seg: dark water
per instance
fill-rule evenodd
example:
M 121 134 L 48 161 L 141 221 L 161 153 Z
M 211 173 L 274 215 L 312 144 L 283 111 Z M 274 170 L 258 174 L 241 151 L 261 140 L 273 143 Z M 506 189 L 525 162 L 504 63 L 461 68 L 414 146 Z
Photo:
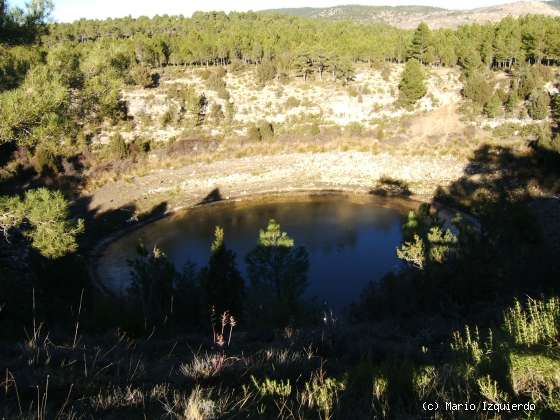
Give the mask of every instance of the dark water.
M 156 243 L 180 270 L 189 260 L 201 267 L 207 262 L 215 226 L 223 226 L 227 246 L 235 251 L 239 268 L 244 273 L 244 257 L 257 243 L 259 229 L 265 229 L 269 219 L 274 218 L 295 241 L 296 245 L 303 245 L 308 249 L 310 260 L 309 284 L 307 295 L 336 308 L 340 308 L 355 301 L 369 281 L 379 280 L 385 274 L 398 268 L 399 263 L 396 257 L 396 249 L 401 240 L 401 226 L 405 209 L 392 203 L 382 203 L 373 198 L 348 199 L 342 196 L 316 196 L 280 200 L 221 204 L 196 209 L 152 223 L 114 242 L 108 247 L 100 261 L 99 274 L 107 286 L 116 292 L 125 292 L 128 286 L 129 274 L 126 260 L 134 256 L 136 247 L 141 239 L 150 250 Z

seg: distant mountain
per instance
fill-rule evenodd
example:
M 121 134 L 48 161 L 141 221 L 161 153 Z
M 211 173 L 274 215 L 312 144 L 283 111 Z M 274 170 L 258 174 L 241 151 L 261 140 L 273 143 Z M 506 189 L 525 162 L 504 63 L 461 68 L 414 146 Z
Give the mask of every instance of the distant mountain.
M 495 22 L 507 16 L 519 17 L 529 14 L 537 14 L 551 16 L 560 16 L 560 0 L 553 1 L 523 1 L 484 8 L 458 11 L 432 7 L 418 6 L 376 6 L 346 5 L 322 8 L 312 8 L 306 7 L 298 8 L 274 9 L 263 11 L 267 13 L 277 13 L 310 18 L 334 20 L 350 20 L 362 23 L 371 23 L 382 22 L 405 29 L 409 29 L 417 27 L 419 23 L 423 21 L 433 28 L 453 28 L 463 24 Z

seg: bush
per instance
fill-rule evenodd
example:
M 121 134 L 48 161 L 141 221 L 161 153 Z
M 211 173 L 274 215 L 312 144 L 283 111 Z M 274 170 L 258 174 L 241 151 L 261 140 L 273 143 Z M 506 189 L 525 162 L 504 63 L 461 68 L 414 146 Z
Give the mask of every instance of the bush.
M 234 103 L 230 101 L 227 101 L 226 104 L 225 117 L 226 115 L 227 122 L 231 124 L 234 120 L 236 111 Z
M 219 124 L 223 121 L 225 116 L 224 115 L 222 108 L 223 107 L 219 104 L 214 103 L 211 107 L 210 113 L 209 115 L 213 122 L 218 125 Z
M 275 63 L 271 60 L 264 60 L 261 64 L 257 66 L 256 75 L 257 81 L 260 85 L 264 85 L 268 82 L 275 79 L 277 74 L 277 69 Z
M 352 122 L 345 127 L 345 133 L 353 137 L 359 137 L 363 134 L 364 128 L 359 122 Z
M 56 175 L 60 170 L 60 159 L 53 150 L 47 147 L 39 147 L 35 153 L 35 168 L 36 172 L 42 175 L 51 174 Z
M 129 78 L 128 83 L 132 84 L 146 88 L 153 85 L 153 81 L 151 73 L 147 67 L 142 65 L 135 65 L 130 68 L 129 73 Z
M 557 343 L 560 338 L 560 299 L 556 298 L 552 298 L 546 301 L 538 300 L 529 298 L 523 307 L 519 301 L 516 301 L 513 307 L 508 309 L 504 315 L 505 329 L 516 344 L 528 346 L 536 344 L 552 344 Z
M 385 64 L 382 69 L 381 74 L 382 79 L 386 82 L 388 82 L 392 73 L 392 70 L 390 66 L 391 65 Z
M 289 109 L 295 108 L 300 106 L 301 105 L 301 101 L 296 98 L 292 96 L 291 96 L 287 99 L 286 103 L 286 107 Z
M 483 106 L 490 101 L 493 90 L 493 88 L 483 73 L 474 73 L 466 79 L 464 85 L 463 94 L 466 98 L 471 100 L 477 105 L 482 107 Z
M 410 59 L 406 65 L 399 86 L 399 97 L 398 102 L 400 106 L 407 107 L 412 107 L 420 99 L 426 95 L 427 91 L 425 84 L 425 74 L 421 64 L 416 59 Z
M 261 141 L 262 137 L 261 133 L 259 129 L 255 124 L 251 124 L 248 128 L 247 133 L 248 138 L 253 141 Z
M 508 113 L 513 113 L 516 107 L 519 102 L 519 98 L 517 90 L 512 89 L 509 94 L 505 102 L 505 108 Z
M 539 120 L 545 119 L 549 115 L 550 101 L 550 97 L 548 93 L 542 89 L 535 89 L 531 94 L 529 98 L 529 102 L 527 106 L 527 110 L 529 115 L 532 119 Z
M 210 73 L 212 74 L 208 77 L 206 85 L 208 86 L 208 88 L 218 92 L 226 89 L 227 85 L 223 78 L 223 77 L 216 73 Z
M 123 137 L 118 132 L 111 137 L 110 142 L 110 149 L 112 157 L 115 159 L 121 160 L 127 157 L 129 153 L 128 146 Z
M 269 140 L 273 138 L 274 136 L 274 128 L 272 124 L 266 121 L 261 121 L 259 124 L 258 129 L 260 133 L 261 137 L 261 139 L 265 140 Z
M 490 99 L 484 106 L 483 111 L 485 115 L 489 118 L 494 118 L 498 116 L 501 109 L 501 103 L 500 99 L 497 94 L 494 94 Z

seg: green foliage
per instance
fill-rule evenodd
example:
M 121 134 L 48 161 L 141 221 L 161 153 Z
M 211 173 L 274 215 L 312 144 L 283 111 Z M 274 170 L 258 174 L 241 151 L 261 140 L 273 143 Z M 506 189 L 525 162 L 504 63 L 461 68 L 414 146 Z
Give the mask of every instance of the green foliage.
M 435 54 L 430 50 L 433 49 L 432 32 L 426 23 L 422 22 L 414 32 L 411 45 L 408 52 L 408 59 L 414 59 L 421 63 L 429 64 L 433 62 Z
M 277 322 L 287 322 L 299 309 L 299 300 L 307 286 L 307 275 L 309 264 L 307 251 L 303 247 L 295 248 L 293 240 L 286 232 L 282 232 L 280 225 L 274 220 L 270 220 L 267 229 L 260 231 L 258 245 L 246 257 L 247 272 L 253 289 L 260 299 L 272 305 L 268 309 L 278 311 L 271 316 L 278 317 Z
M 530 94 L 529 101 L 527 107 L 528 112 L 530 117 L 536 120 L 540 120 L 544 119 L 548 116 L 550 107 L 550 97 L 548 93 L 542 89 L 536 89 Z
M 523 65 L 515 75 L 518 82 L 519 88 L 519 92 L 520 96 L 524 99 L 529 99 L 530 96 L 535 90 L 542 89 L 544 85 L 544 80 L 542 75 L 539 71 L 536 66 Z
M 0 44 L 0 92 L 9 89 L 15 88 L 24 80 L 26 75 L 30 68 L 39 64 L 42 62 L 42 54 L 40 49 L 36 47 L 29 47 L 19 46 L 7 48 Z
M 509 94 L 506 100 L 505 104 L 505 108 L 508 113 L 513 113 L 519 102 L 519 98 L 517 90 L 512 89 Z
M 224 113 L 220 104 L 214 103 L 211 107 L 209 115 L 210 119 L 217 125 L 221 124 L 223 121 L 225 117 Z
M 271 140 L 274 136 L 274 128 L 272 124 L 266 121 L 261 121 L 258 126 L 258 130 L 260 134 L 261 139 L 264 140 Z
M 408 107 L 413 106 L 420 99 L 426 95 L 427 91 L 425 84 L 425 74 L 421 64 L 415 59 L 410 59 L 406 65 L 399 86 L 399 97 L 398 102 L 401 106 Z
M 42 175 L 51 174 L 56 174 L 60 171 L 59 158 L 54 151 L 50 148 L 42 146 L 36 150 L 35 155 L 35 168 L 36 172 Z
M 122 81 L 116 72 L 112 71 L 107 71 L 91 77 L 86 80 L 83 93 L 84 97 L 84 105 L 85 111 L 89 112 L 95 119 L 100 120 L 104 118 L 108 118 L 114 121 L 121 119 L 124 115 L 121 102 L 121 91 Z
M 397 249 L 397 257 L 405 261 L 413 267 L 422 270 L 435 265 L 441 265 L 451 257 L 458 253 L 458 238 L 449 228 L 445 229 L 437 216 L 433 217 L 429 216 L 429 208 L 423 207 L 417 212 L 410 212 L 407 221 L 403 227 L 403 231 L 405 239 L 404 243 Z
M 504 327 L 506 331 L 517 344 L 527 346 L 538 344 L 556 344 L 560 338 L 560 299 L 556 298 L 552 298 L 548 300 L 536 300 L 529 297 L 523 307 L 517 299 L 513 306 L 504 313 Z
M 131 277 L 131 283 L 128 290 L 130 297 L 140 303 L 144 317 L 145 326 L 159 325 L 162 324 L 172 311 L 173 287 L 177 277 L 177 273 L 173 265 L 162 251 L 156 247 L 149 253 L 141 243 L 137 249 L 137 258 L 128 261 Z
M 557 94 L 552 97 L 551 102 L 551 113 L 554 120 L 554 121 L 557 125 L 560 124 L 560 94 Z
M 47 65 L 52 72 L 60 77 L 62 83 L 67 86 L 74 88 L 80 88 L 83 82 L 83 75 L 80 68 L 80 54 L 75 50 L 71 44 L 64 43 L 55 46 L 49 50 L 47 58 Z
M 493 96 L 493 87 L 488 80 L 487 75 L 484 71 L 480 73 L 474 73 L 465 80 L 463 94 L 466 98 L 472 100 L 477 106 L 483 107 L 490 101 Z
M 109 147 L 112 155 L 114 159 L 120 160 L 124 159 L 128 157 L 129 151 L 128 146 L 126 142 L 122 136 L 118 133 L 111 136 Z
M 309 408 L 318 410 L 320 419 L 331 419 L 335 405 L 337 402 L 339 394 L 346 388 L 345 383 L 334 378 L 326 377 L 324 372 L 322 370 L 314 373 L 309 381 L 305 383 L 305 389 L 302 393 L 302 400 Z
M 23 221 L 25 217 L 25 207 L 18 197 L 0 196 L 0 229 L 7 241 L 9 238 L 9 234 L 11 230 L 18 227 Z
M 484 104 L 483 110 L 485 115 L 489 118 L 494 118 L 498 116 L 500 112 L 502 104 L 501 100 L 497 94 L 493 94 L 490 98 L 486 104 Z
M 275 79 L 277 75 L 277 68 L 275 64 L 272 60 L 265 60 L 257 66 L 256 75 L 257 82 L 261 85 L 265 85 L 266 83 Z
M 0 94 L 0 144 L 15 141 L 19 144 L 27 146 L 35 145 L 42 141 L 46 141 L 44 135 L 56 136 L 60 131 L 43 132 L 44 127 L 52 128 L 53 124 L 59 126 L 67 113 L 69 104 L 69 92 L 57 76 L 50 71 L 46 66 L 39 66 L 34 68 L 28 73 L 22 86 L 14 90 L 7 91 Z
M 146 88 L 152 86 L 153 82 L 152 76 L 150 70 L 146 66 L 139 64 L 130 67 L 129 74 L 129 83 L 142 87 Z
M 276 398 L 274 397 L 286 398 L 290 396 L 292 392 L 292 387 L 289 379 L 285 382 L 281 380 L 280 381 L 272 379 L 266 378 L 260 383 L 254 376 L 250 376 L 254 387 L 261 398 L 270 398 L 268 397 Z
M 31 241 L 31 245 L 44 256 L 50 259 L 56 259 L 76 251 L 78 247 L 76 236 L 83 232 L 84 225 L 82 220 L 74 221 L 69 220 L 68 203 L 59 191 L 54 192 L 43 188 L 26 192 L 23 201 L 15 197 L 0 197 L 0 228 L 8 239 L 9 230 L 17 229 Z
M 493 344 L 491 340 L 492 335 L 488 336 L 491 338 L 487 343 L 482 343 L 479 333 L 478 328 L 475 328 L 472 334 L 468 324 L 465 327 L 464 335 L 458 331 L 454 331 L 452 336 L 451 349 L 455 352 L 459 354 L 471 363 L 477 364 L 481 362 L 485 355 L 489 353 L 492 349 Z
M 225 244 L 223 228 L 217 227 L 211 249 L 212 253 L 208 264 L 201 272 L 200 278 L 201 286 L 205 294 L 207 305 L 213 308 L 215 313 L 220 314 L 227 312 L 239 317 L 242 312 L 244 289 L 244 281 L 239 272 L 236 265 L 234 252 L 228 249 Z
M 511 387 L 516 395 L 522 395 L 531 398 L 531 400 L 541 404 L 557 414 L 560 413 L 560 379 L 558 375 L 560 371 L 560 360 L 552 355 L 542 354 L 533 354 L 521 352 L 512 352 L 509 356 L 508 360 L 509 364 L 509 378 L 511 382 Z
M 259 129 L 255 124 L 250 124 L 247 130 L 247 137 L 252 141 L 260 141 L 263 139 L 261 133 Z
M 0 3 L 0 42 L 5 42 L 13 44 L 28 43 L 35 41 L 38 37 L 46 32 L 46 22 L 51 15 L 54 6 L 52 0 L 33 0 L 27 3 L 25 11 L 19 7 L 8 7 L 7 1 L 3 0 Z

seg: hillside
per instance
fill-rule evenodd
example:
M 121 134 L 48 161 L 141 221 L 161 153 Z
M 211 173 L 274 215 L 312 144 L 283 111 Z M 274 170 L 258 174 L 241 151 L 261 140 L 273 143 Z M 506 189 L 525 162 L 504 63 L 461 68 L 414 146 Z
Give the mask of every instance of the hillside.
M 410 29 L 414 28 L 423 21 L 433 28 L 454 28 L 463 24 L 495 22 L 507 16 L 519 17 L 529 14 L 537 14 L 551 16 L 560 16 L 560 9 L 557 2 L 522 1 L 497 6 L 468 10 L 449 10 L 438 8 L 419 6 L 369 6 L 347 5 L 323 8 L 297 8 L 268 10 L 264 12 L 279 13 L 302 17 L 335 20 L 350 20 L 363 23 L 383 22 L 404 29 Z

